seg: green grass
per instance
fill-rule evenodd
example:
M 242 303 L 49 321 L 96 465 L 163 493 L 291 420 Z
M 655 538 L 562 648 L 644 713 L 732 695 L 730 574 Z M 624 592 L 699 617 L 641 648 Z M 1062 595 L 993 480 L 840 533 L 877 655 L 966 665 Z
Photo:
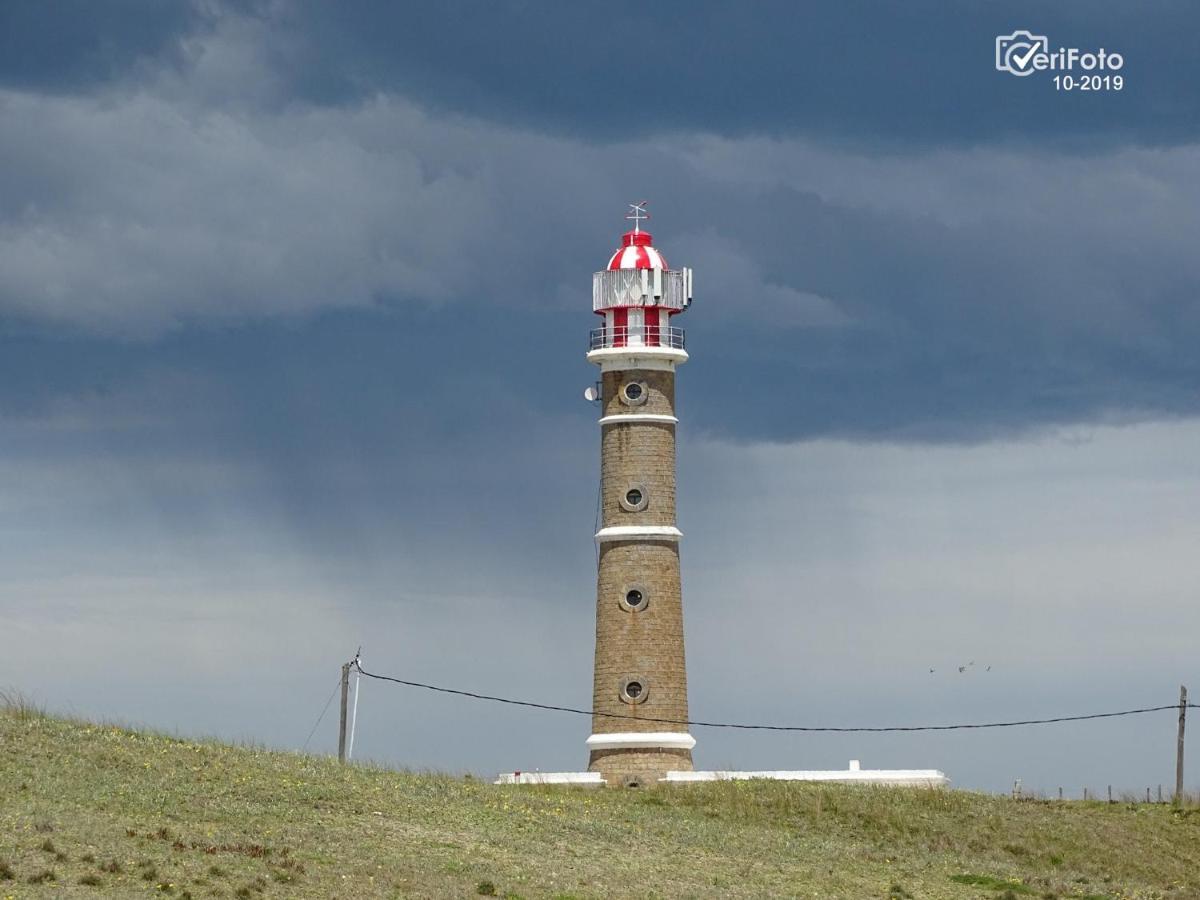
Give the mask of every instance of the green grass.
M 1016 879 L 1003 879 L 992 876 L 984 875 L 961 874 L 952 876 L 951 880 L 957 883 L 975 886 L 1000 891 L 1028 895 L 1036 893 L 1032 888 Z
M 50 717 L 21 706 L 0 712 L 0 899 L 49 897 L 294 898 L 363 897 L 797 897 L 894 900 L 1065 898 L 1160 900 L 1200 897 L 1200 810 L 1131 803 L 1023 801 L 963 792 L 744 782 L 670 786 L 644 791 L 494 786 L 474 780 L 336 764 L 330 759 L 184 739 Z

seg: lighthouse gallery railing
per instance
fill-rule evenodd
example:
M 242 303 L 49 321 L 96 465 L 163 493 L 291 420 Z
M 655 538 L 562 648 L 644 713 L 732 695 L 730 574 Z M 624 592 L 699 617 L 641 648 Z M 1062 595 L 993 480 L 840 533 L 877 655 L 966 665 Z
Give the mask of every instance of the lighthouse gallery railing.
M 683 329 L 677 327 L 647 324 L 638 326 L 628 326 L 602 327 L 591 330 L 589 337 L 589 350 L 612 348 L 645 346 L 650 347 L 663 347 L 685 350 L 685 334 Z

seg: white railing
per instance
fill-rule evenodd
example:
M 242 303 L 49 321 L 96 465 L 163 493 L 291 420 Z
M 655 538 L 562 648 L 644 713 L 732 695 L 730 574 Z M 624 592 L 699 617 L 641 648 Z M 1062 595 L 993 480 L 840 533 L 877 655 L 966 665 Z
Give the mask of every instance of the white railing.
M 650 324 L 649 325 L 604 327 L 592 329 L 589 336 L 589 350 L 628 347 L 662 347 L 685 350 L 685 331 L 679 327 Z
M 595 273 L 593 277 L 593 310 L 600 311 L 615 307 L 630 307 L 651 306 L 679 310 L 685 310 L 691 302 L 692 292 L 692 271 L 686 268 L 678 271 L 669 271 L 658 269 L 634 269 L 608 270 Z

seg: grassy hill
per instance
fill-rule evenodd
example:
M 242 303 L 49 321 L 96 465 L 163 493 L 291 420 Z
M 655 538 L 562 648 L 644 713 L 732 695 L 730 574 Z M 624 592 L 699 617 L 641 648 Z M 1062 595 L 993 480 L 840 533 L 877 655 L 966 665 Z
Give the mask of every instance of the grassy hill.
M 474 780 L 338 765 L 329 759 L 178 738 L 62 719 L 12 707 L 0 713 L 0 898 L 135 896 L 281 898 L 460 897 L 635 897 L 796 896 L 822 898 L 1200 898 L 1200 810 L 1141 804 L 1021 801 L 962 792 L 754 783 L 691 785 L 645 791 L 497 787 Z

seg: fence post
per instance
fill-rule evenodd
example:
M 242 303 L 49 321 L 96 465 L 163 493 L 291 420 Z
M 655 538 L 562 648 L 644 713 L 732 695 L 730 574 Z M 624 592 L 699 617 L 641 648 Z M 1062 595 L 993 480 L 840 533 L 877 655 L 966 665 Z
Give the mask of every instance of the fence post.
M 345 763 L 346 743 L 347 709 L 350 663 L 343 663 L 341 670 L 340 697 L 340 716 L 338 746 L 338 756 L 339 762 Z
M 1184 764 L 1184 743 L 1187 703 L 1187 690 L 1186 686 L 1181 685 L 1180 690 L 1177 749 L 1175 800 L 1176 805 L 1182 804 L 1183 798 Z

